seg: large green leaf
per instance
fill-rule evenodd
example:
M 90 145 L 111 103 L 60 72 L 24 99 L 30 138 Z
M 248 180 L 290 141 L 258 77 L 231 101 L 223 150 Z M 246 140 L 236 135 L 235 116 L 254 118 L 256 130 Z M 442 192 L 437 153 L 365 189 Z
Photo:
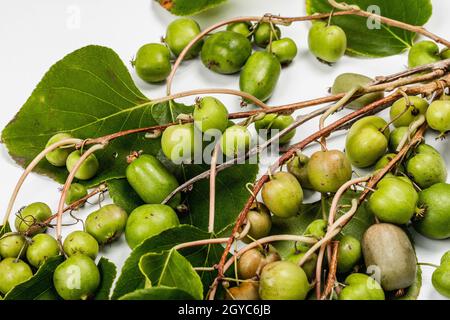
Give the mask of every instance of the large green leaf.
M 123 178 L 124 179 L 110 179 L 107 183 L 109 194 L 115 204 L 123 208 L 126 212 L 130 213 L 137 207 L 144 204 L 143 200 L 139 196 L 130 185 L 127 180 Z
M 97 46 L 87 46 L 68 55 L 51 67 L 16 116 L 3 131 L 2 138 L 13 158 L 23 166 L 27 165 L 44 147 L 50 137 L 57 132 L 69 132 L 74 136 L 82 139 L 98 137 L 123 130 L 161 124 L 175 121 L 179 114 L 192 112 L 193 107 L 172 101 L 153 105 L 136 87 L 127 69 L 115 52 L 108 48 Z M 141 150 L 145 153 L 152 154 L 158 157 L 170 171 L 174 172 L 181 182 L 208 168 L 204 166 L 175 166 L 162 155 L 159 138 L 149 139 L 143 134 L 125 136 L 112 141 L 106 149 L 96 153 L 100 163 L 100 169 L 96 177 L 86 183 L 91 186 L 103 182 L 114 181 L 109 184 L 111 196 L 115 202 L 129 211 L 143 203 L 124 180 L 119 180 L 125 178 L 126 156 L 132 151 Z M 252 182 L 256 176 L 257 166 L 244 165 L 229 169 L 218 177 L 219 192 L 217 192 L 217 202 L 221 212 L 217 219 L 217 230 L 220 230 L 233 221 L 246 197 L 244 186 L 248 182 Z M 206 230 L 208 215 L 208 206 L 205 200 L 205 194 L 209 193 L 207 182 L 203 181 L 196 184 L 194 193 L 188 198 L 194 223 Z M 66 181 L 67 169 L 53 167 L 44 159 L 36 169 L 39 173 L 47 175 L 60 182 Z
M 106 258 L 102 257 L 99 261 L 97 265 L 99 269 L 101 277 L 101 282 L 97 291 L 95 295 L 95 300 L 109 300 L 110 292 L 117 273 L 116 266 Z
M 343 28 L 346 33 L 348 40 L 348 53 L 354 55 L 370 57 L 381 57 L 395 55 L 402 52 L 411 46 L 416 34 L 402 29 L 381 24 L 381 28 L 369 28 L 368 25 L 372 25 L 370 21 L 366 18 L 354 16 L 332 17 L 332 24 L 336 24 Z M 358 5 L 361 9 L 370 11 L 370 8 L 379 8 L 380 15 L 414 25 L 422 26 L 428 21 L 432 13 L 432 6 L 430 0 L 348 0 L 344 1 L 337 1 Z M 330 12 L 332 7 L 329 5 L 328 0 L 306 0 L 307 13 L 309 14 Z
M 5 223 L 7 224 L 0 226 L 0 237 L 1 237 L 6 233 L 11 232 L 11 229 L 9 223 Z
M 34 276 L 27 281 L 14 287 L 4 298 L 4 300 L 54 300 L 59 298 L 53 286 L 53 274 L 56 268 L 64 259 L 62 256 L 49 257 L 44 264 L 40 267 Z
M 192 296 L 186 292 L 180 289 L 171 287 L 166 287 L 163 286 L 159 287 L 155 287 L 143 289 L 139 289 L 120 297 L 120 300 L 193 300 Z
M 81 139 L 97 137 L 127 129 L 150 126 L 156 124 L 151 114 L 151 102 L 137 89 L 127 69 L 116 53 L 109 48 L 98 46 L 87 46 L 71 53 L 53 65 L 43 78 L 16 116 L 2 132 L 2 139 L 14 159 L 23 166 L 29 163 L 44 147 L 48 139 L 57 132 L 67 132 Z M 143 150 L 147 153 L 156 154 L 160 148 L 159 139 L 146 139 L 144 134 L 123 137 L 113 141 L 106 149 L 96 153 L 101 165 L 98 175 L 87 184 L 93 185 L 112 178 L 124 178 L 124 170 L 127 166 L 126 157 L 132 150 Z M 62 183 L 68 174 L 65 168 L 55 168 L 46 161 L 42 161 L 37 168 L 38 172 L 49 176 Z
M 239 164 L 219 172 L 216 177 L 215 214 L 215 232 L 219 233 L 232 223 L 233 223 L 247 200 L 249 196 L 249 194 L 246 188 L 246 183 L 253 183 L 258 172 L 258 165 L 250 164 Z M 203 180 L 194 184 L 192 191 L 188 195 L 188 201 L 191 213 L 181 220 L 185 223 L 192 224 L 202 229 L 207 230 L 209 221 L 208 217 L 209 213 L 209 180 Z M 209 169 L 209 166 L 203 165 L 188 165 L 186 169 L 187 178 L 190 178 Z
M 172 122 L 176 120 L 179 115 L 184 114 L 191 114 L 195 107 L 191 105 L 187 105 L 170 100 L 170 101 L 153 105 L 151 111 L 152 116 L 158 124 L 164 124 Z
M 125 262 L 113 292 L 112 298 L 117 299 L 124 295 L 145 287 L 145 277 L 139 269 L 139 262 L 142 256 L 148 253 L 160 253 L 165 250 L 169 250 L 181 243 L 189 242 L 204 239 L 210 239 L 212 235 L 197 228 L 187 225 L 180 225 L 179 227 L 173 228 L 165 231 L 158 235 L 148 239 L 135 248 Z M 207 266 L 211 266 L 219 261 L 223 248 L 219 245 L 207 245 L 180 250 L 180 253 L 194 266 L 198 267 Z M 205 272 L 199 273 L 205 288 L 210 285 L 215 276 L 215 272 Z
M 189 15 L 193 15 L 203 11 L 215 7 L 227 0 L 154 0 L 159 2 L 161 6 L 170 12 L 175 15 L 184 16 Z
M 141 257 L 139 265 L 141 271 L 151 283 L 152 287 L 166 286 L 180 289 L 190 294 L 194 299 L 201 300 L 203 297 L 203 286 L 199 276 L 188 260 L 175 250 L 171 249 L 159 253 L 151 252 Z
M 332 200 L 331 196 L 323 201 L 324 207 L 321 200 L 310 204 L 303 204 L 301 209 L 298 215 L 292 218 L 287 219 L 273 218 L 273 224 L 271 234 L 295 234 L 300 235 L 304 233 L 308 225 L 313 221 L 317 219 L 322 219 L 325 213 L 327 217 Z M 343 235 L 350 235 L 361 240 L 364 233 L 374 222 L 374 216 L 367 208 L 366 204 L 364 202 L 358 209 L 355 215 L 343 229 L 340 234 Z M 274 244 L 282 255 L 284 256 L 293 252 L 293 246 L 292 242 L 286 242 L 282 241 Z M 349 205 L 352 199 L 359 197 L 359 192 L 349 191 L 343 195 L 340 201 L 340 205 Z M 344 214 L 338 211 L 337 218 Z

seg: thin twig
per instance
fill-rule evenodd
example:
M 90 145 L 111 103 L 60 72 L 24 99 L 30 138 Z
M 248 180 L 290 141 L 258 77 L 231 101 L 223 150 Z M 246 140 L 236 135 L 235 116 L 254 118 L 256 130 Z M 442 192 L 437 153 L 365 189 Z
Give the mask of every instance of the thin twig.
M 315 291 L 316 299 L 319 300 L 321 295 L 322 277 L 322 265 L 324 258 L 326 246 L 322 245 L 320 248 L 318 255 L 318 259 L 316 263 L 315 272 Z
M 20 177 L 18 181 L 10 198 L 9 202 L 3 221 L 3 225 L 6 225 L 9 219 L 13 207 L 18 194 L 24 182 L 27 177 L 43 158 L 49 153 L 62 146 L 73 145 L 79 144 L 83 140 L 72 138 L 68 139 L 65 139 L 57 142 L 47 147 L 36 156 L 30 163 Z
M 206 239 L 194 241 L 190 242 L 182 243 L 173 247 L 174 250 L 179 250 L 191 247 L 214 244 L 219 244 L 226 243 L 228 239 L 229 238 L 213 238 L 209 239 Z
M 107 189 L 106 185 L 102 184 L 96 188 L 88 194 L 82 198 L 65 207 L 63 211 L 63 213 L 74 210 L 87 202 L 87 200 L 96 195 L 100 193 L 103 193 L 107 191 Z M 38 229 L 42 228 L 44 226 L 49 226 L 52 221 L 57 217 L 57 212 L 50 217 L 42 222 L 39 223 L 31 226 L 29 228 L 24 235 L 28 236 L 34 233 L 35 230 Z
M 211 160 L 210 171 L 210 186 L 209 209 L 209 215 L 208 232 L 211 233 L 215 232 L 214 231 L 215 205 L 215 196 L 216 190 L 215 186 L 216 178 L 216 174 L 217 166 L 216 168 L 217 160 L 220 148 L 220 144 L 218 142 L 214 148 Z
M 60 245 L 62 244 L 61 231 L 62 233 L 62 216 L 64 209 L 64 204 L 66 199 L 67 193 L 74 178 L 76 173 L 86 159 L 93 153 L 106 147 L 106 144 L 98 144 L 93 146 L 84 152 L 79 159 L 70 172 L 67 178 L 62 190 L 58 207 L 57 217 L 56 234 L 56 238 Z
M 339 110 L 341 108 L 354 96 L 357 91 L 361 89 L 361 87 L 354 87 L 354 88 L 345 93 L 344 97 L 343 97 L 335 104 L 328 109 L 321 117 L 319 121 L 319 129 L 322 130 L 325 126 L 325 122 L 328 117 L 332 114 Z M 321 140 L 322 150 L 326 150 L 326 140 L 325 136 L 322 136 Z
M 328 219 L 328 224 L 329 226 L 333 225 L 340 201 L 344 193 L 352 186 L 364 182 L 368 181 L 371 177 L 371 175 L 363 177 L 357 178 L 350 180 L 342 185 L 335 194 L 332 201 L 329 212 Z

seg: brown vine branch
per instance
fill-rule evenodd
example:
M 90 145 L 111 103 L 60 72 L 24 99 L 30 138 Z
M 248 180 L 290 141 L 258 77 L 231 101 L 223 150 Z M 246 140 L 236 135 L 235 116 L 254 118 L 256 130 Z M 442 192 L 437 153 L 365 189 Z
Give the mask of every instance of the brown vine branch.
M 394 77 L 393 81 L 389 81 L 380 84 L 380 80 L 366 86 L 359 90 L 349 101 L 355 99 L 364 94 L 381 91 L 391 91 L 395 88 L 400 86 L 423 82 L 441 77 L 450 66 L 450 58 L 436 63 L 430 64 L 425 69 L 423 66 L 411 69 L 404 73 L 409 75 L 428 70 L 432 70 L 432 72 L 422 75 L 400 79 Z M 342 93 L 340 94 L 332 95 L 304 101 L 278 106 L 269 106 L 261 102 L 257 103 L 263 110 L 253 110 L 233 113 L 229 114 L 229 119 L 237 119 L 246 118 L 263 113 L 290 113 L 296 110 L 337 101 L 343 98 L 346 94 Z M 77 149 L 84 145 L 90 145 L 109 142 L 109 141 L 132 134 L 161 131 L 170 126 L 182 123 L 192 122 L 192 119 L 184 119 L 179 121 L 166 124 L 127 130 L 92 139 L 88 139 L 78 144 Z M 240 96 L 253 101 L 259 101 L 258 99 L 250 95 L 237 90 L 225 89 L 200 89 L 182 92 L 151 101 L 147 105 L 152 105 L 184 97 L 203 94 L 226 94 Z M 403 74 L 399 73 L 396 76 Z
M 323 293 L 320 297 L 321 300 L 325 300 L 331 293 L 335 283 L 336 277 L 337 264 L 338 260 L 338 255 L 339 241 L 332 241 L 331 243 L 332 249 L 331 262 L 329 268 L 328 276 L 327 281 L 324 292 Z
M 423 138 L 427 128 L 427 124 L 423 124 L 417 131 L 414 136 L 408 144 L 404 146 L 388 164 L 382 169 L 377 171 L 375 175 L 370 179 L 367 185 L 367 188 L 365 188 L 359 199 L 359 203 L 363 202 L 369 193 L 386 174 L 392 170 L 395 166 L 406 154 L 409 150 L 417 144 L 421 142 Z
M 306 122 L 329 110 L 329 106 L 324 108 L 314 111 L 293 123 L 291 126 L 281 131 L 276 135 L 270 139 L 264 144 L 251 150 L 248 154 L 228 161 L 218 166 L 216 170 L 219 172 L 245 159 L 257 154 L 267 148 L 272 142 L 286 134 L 293 129 Z M 344 98 L 346 94 L 345 93 L 337 95 L 309 100 L 294 104 L 278 107 L 274 107 L 267 111 L 266 113 L 286 111 L 284 109 L 296 107 L 303 107 L 335 101 Z M 395 83 L 403 85 L 406 84 L 411 84 L 424 81 L 424 79 L 430 80 L 442 75 L 442 68 L 447 68 L 450 64 L 450 58 L 446 64 L 439 64 L 439 68 L 431 67 L 437 64 L 430 64 L 430 67 L 433 71 L 428 74 L 422 75 L 418 77 L 411 78 L 407 81 L 401 79 Z M 210 169 L 190 179 L 171 192 L 162 203 L 165 204 L 179 192 L 187 189 L 195 183 L 210 176 Z M 365 93 L 379 91 L 380 87 L 373 89 L 371 85 L 370 85 L 360 90 L 353 96 L 358 96 L 361 91 Z M 255 111 L 230 114 L 230 120 L 234 115 L 237 117 L 242 117 L 256 115 Z M 335 130 L 347 129 L 348 125 L 359 119 L 358 116 L 353 119 L 337 127 Z M 361 116 L 380 111 L 386 107 L 382 104 L 367 112 L 360 115 Z M 392 83 L 386 83 L 384 87 L 392 86 Z M 420 67 L 418 70 L 423 70 Z

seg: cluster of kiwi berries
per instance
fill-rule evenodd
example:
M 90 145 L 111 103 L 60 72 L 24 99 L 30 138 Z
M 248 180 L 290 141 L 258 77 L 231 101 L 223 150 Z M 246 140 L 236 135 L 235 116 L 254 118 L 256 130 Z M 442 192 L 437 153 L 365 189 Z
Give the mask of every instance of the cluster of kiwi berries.
M 297 46 L 291 38 L 282 38 L 280 27 L 268 22 L 251 23 L 247 22 L 237 22 L 228 25 L 226 29 L 207 36 L 205 40 L 198 41 L 188 52 L 184 59 L 191 59 L 200 55 L 202 62 L 208 69 L 221 74 L 232 74 L 240 72 L 240 90 L 250 94 L 262 101 L 268 100 L 274 91 L 283 65 L 288 65 L 297 56 Z M 248 150 L 252 140 L 246 125 L 236 124 L 228 120 L 228 109 L 219 101 L 212 97 L 204 97 L 198 101 L 193 115 L 194 123 L 174 125 L 164 131 L 162 137 L 162 149 L 167 158 L 176 163 L 189 162 L 195 149 L 195 130 L 199 129 L 206 136 L 210 130 L 219 130 L 221 134 L 221 149 L 224 155 L 231 158 Z M 132 63 L 139 77 L 150 83 L 159 83 L 167 78 L 171 71 L 171 56 L 178 57 L 183 50 L 201 31 L 197 22 L 189 18 L 181 18 L 175 20 L 168 25 L 163 44 L 154 43 L 146 44 L 139 49 Z M 309 36 L 310 51 L 319 59 L 328 63 L 334 63 L 344 55 L 347 45 L 345 33 L 340 27 L 317 21 L 311 30 Z M 269 114 L 255 122 L 255 129 L 264 137 L 273 130 L 282 130 L 294 122 L 294 118 L 289 114 Z M 279 144 L 285 144 L 296 134 L 294 129 L 279 140 Z M 252 39 L 256 48 L 265 49 L 252 52 Z
M 445 161 L 439 152 L 428 144 L 422 143 L 408 153 L 401 163 L 381 180 L 368 199 L 367 208 L 380 221 L 365 232 L 361 241 L 348 235 L 338 237 L 339 242 L 337 268 L 338 279 L 342 279 L 341 291 L 332 298 L 347 300 L 381 300 L 394 295 L 396 290 L 408 288 L 416 279 L 417 265 L 414 249 L 404 228 L 411 225 L 420 234 L 431 239 L 450 239 L 450 184 L 446 184 L 447 172 Z M 324 150 L 316 152 L 309 157 L 300 153 L 287 162 L 287 172 L 276 172 L 262 188 L 263 203 L 256 203 L 249 212 L 247 218 L 251 226 L 247 238 L 254 240 L 269 235 L 272 224 L 272 217 L 289 218 L 298 214 L 303 198 L 303 188 L 324 193 L 334 193 L 352 177 L 352 167 L 377 171 L 385 167 L 399 151 L 399 145 L 408 141 L 412 134 L 411 125 L 421 117 L 425 118 L 431 128 L 443 134 L 450 129 L 450 106 L 448 98 L 445 94 L 431 103 L 419 96 L 409 96 L 399 99 L 390 107 L 390 123 L 377 116 L 367 116 L 354 123 L 347 134 L 345 153 L 338 150 Z M 297 266 L 310 246 L 297 242 L 294 252 L 283 261 L 273 246 L 267 246 L 249 250 L 240 257 L 237 264 L 239 278 L 238 285 L 227 289 L 226 299 L 306 299 L 314 281 L 317 256 L 314 252 L 301 267 Z M 432 283 L 438 292 L 450 298 L 450 268 L 448 251 L 441 259 L 441 265 L 433 272 Z M 332 94 L 346 92 L 374 81 L 361 74 L 346 73 L 337 77 L 331 89 Z M 345 106 L 352 109 L 359 109 L 383 97 L 382 91 L 363 95 Z M 303 234 L 320 239 L 324 237 L 328 226 L 326 220 L 314 220 Z M 379 275 L 378 280 L 360 272 L 364 266 L 374 272 Z M 433 62 L 422 58 L 421 64 Z M 416 46 L 411 49 L 417 59 Z M 416 58 L 410 52 L 410 62 Z M 395 128 L 391 133 L 390 124 Z
M 106 205 L 88 215 L 83 225 L 84 231 L 74 231 L 66 236 L 61 249 L 56 239 L 45 232 L 52 217 L 52 212 L 47 204 L 39 202 L 33 203 L 20 210 L 15 219 L 15 232 L 7 233 L 0 238 L 0 271 L 0 292 L 5 295 L 14 287 L 30 278 L 33 274 L 49 257 L 58 256 L 62 251 L 67 259 L 57 267 L 53 276 L 54 287 L 61 298 L 67 300 L 88 299 L 94 295 L 100 283 L 100 272 L 94 262 L 102 246 L 112 243 L 124 233 L 130 248 L 134 248 L 146 239 L 180 224 L 174 208 L 180 204 L 181 197 L 177 195 L 166 205 L 161 204 L 165 197 L 178 186 L 177 180 L 163 165 L 158 159 L 150 155 L 138 155 L 127 168 L 126 175 L 128 181 L 146 204 L 138 207 L 129 214 L 122 208 L 114 204 Z M 66 163 L 69 170 L 73 160 L 71 156 L 75 153 L 79 159 L 81 152 L 63 146 L 47 154 L 47 160 L 54 165 L 62 166 Z M 97 159 L 93 153 L 82 163 L 75 176 L 79 181 L 94 177 L 99 167 Z M 87 196 L 88 192 L 83 184 L 76 182 L 70 186 L 66 198 L 66 204 L 70 205 Z M 49 144 L 72 137 L 67 134 L 58 134 L 49 139 Z M 73 285 L 73 276 L 76 276 L 78 285 Z M 76 268 L 77 275 L 72 274 Z
M 274 91 L 283 65 L 288 65 L 297 56 L 297 44 L 290 38 L 286 37 L 282 38 L 280 28 L 271 22 L 261 22 L 256 23 L 244 22 L 237 22 L 227 25 L 226 30 L 208 35 L 205 40 L 198 41 L 187 53 L 184 59 L 192 59 L 200 55 L 201 61 L 208 69 L 221 74 L 234 74 L 240 72 L 240 90 L 250 94 L 262 101 L 268 100 Z M 185 47 L 197 36 L 202 32 L 197 22 L 189 18 L 181 18 L 175 20 L 168 25 L 163 44 L 154 43 L 146 44 L 139 49 L 132 63 L 139 77 L 150 83 L 156 83 L 164 81 L 171 72 L 171 56 L 178 57 Z M 319 60 L 330 64 L 336 62 L 344 55 L 347 48 L 347 39 L 345 33 L 341 28 L 322 21 L 315 21 L 309 33 L 308 42 L 310 50 Z M 252 41 L 256 48 L 262 49 L 253 51 Z

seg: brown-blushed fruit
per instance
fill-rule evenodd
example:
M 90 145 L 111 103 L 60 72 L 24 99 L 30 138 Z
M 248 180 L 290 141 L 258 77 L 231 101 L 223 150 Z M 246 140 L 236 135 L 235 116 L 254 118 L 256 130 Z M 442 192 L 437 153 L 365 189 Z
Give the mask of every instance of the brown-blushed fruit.
M 281 218 L 288 218 L 294 216 L 299 212 L 301 204 L 303 200 L 303 191 L 297 179 L 292 174 L 285 172 L 278 172 L 273 175 L 271 180 L 265 184 L 262 190 L 262 196 L 264 204 L 266 205 L 273 214 Z
M 281 257 L 273 246 L 269 246 L 264 249 L 258 248 L 254 248 L 247 251 L 243 253 L 241 257 L 238 259 L 237 266 L 239 278 L 244 280 L 253 278 L 259 275 L 264 267 L 269 263 L 275 261 L 281 260 Z
M 320 151 L 313 153 L 307 166 L 308 178 L 314 190 L 324 193 L 329 192 L 335 192 L 346 182 L 351 179 L 352 173 L 352 167 L 350 162 L 345 154 L 338 150 L 331 150 L 327 151 Z
M 367 268 L 371 268 L 376 274 L 380 276 L 380 283 L 384 290 L 389 291 L 406 288 L 413 284 L 416 277 L 417 263 L 415 252 L 410 240 L 406 234 L 401 228 L 391 224 L 384 223 L 381 223 L 370 226 L 363 236 L 362 243 L 362 249 L 365 262 Z

